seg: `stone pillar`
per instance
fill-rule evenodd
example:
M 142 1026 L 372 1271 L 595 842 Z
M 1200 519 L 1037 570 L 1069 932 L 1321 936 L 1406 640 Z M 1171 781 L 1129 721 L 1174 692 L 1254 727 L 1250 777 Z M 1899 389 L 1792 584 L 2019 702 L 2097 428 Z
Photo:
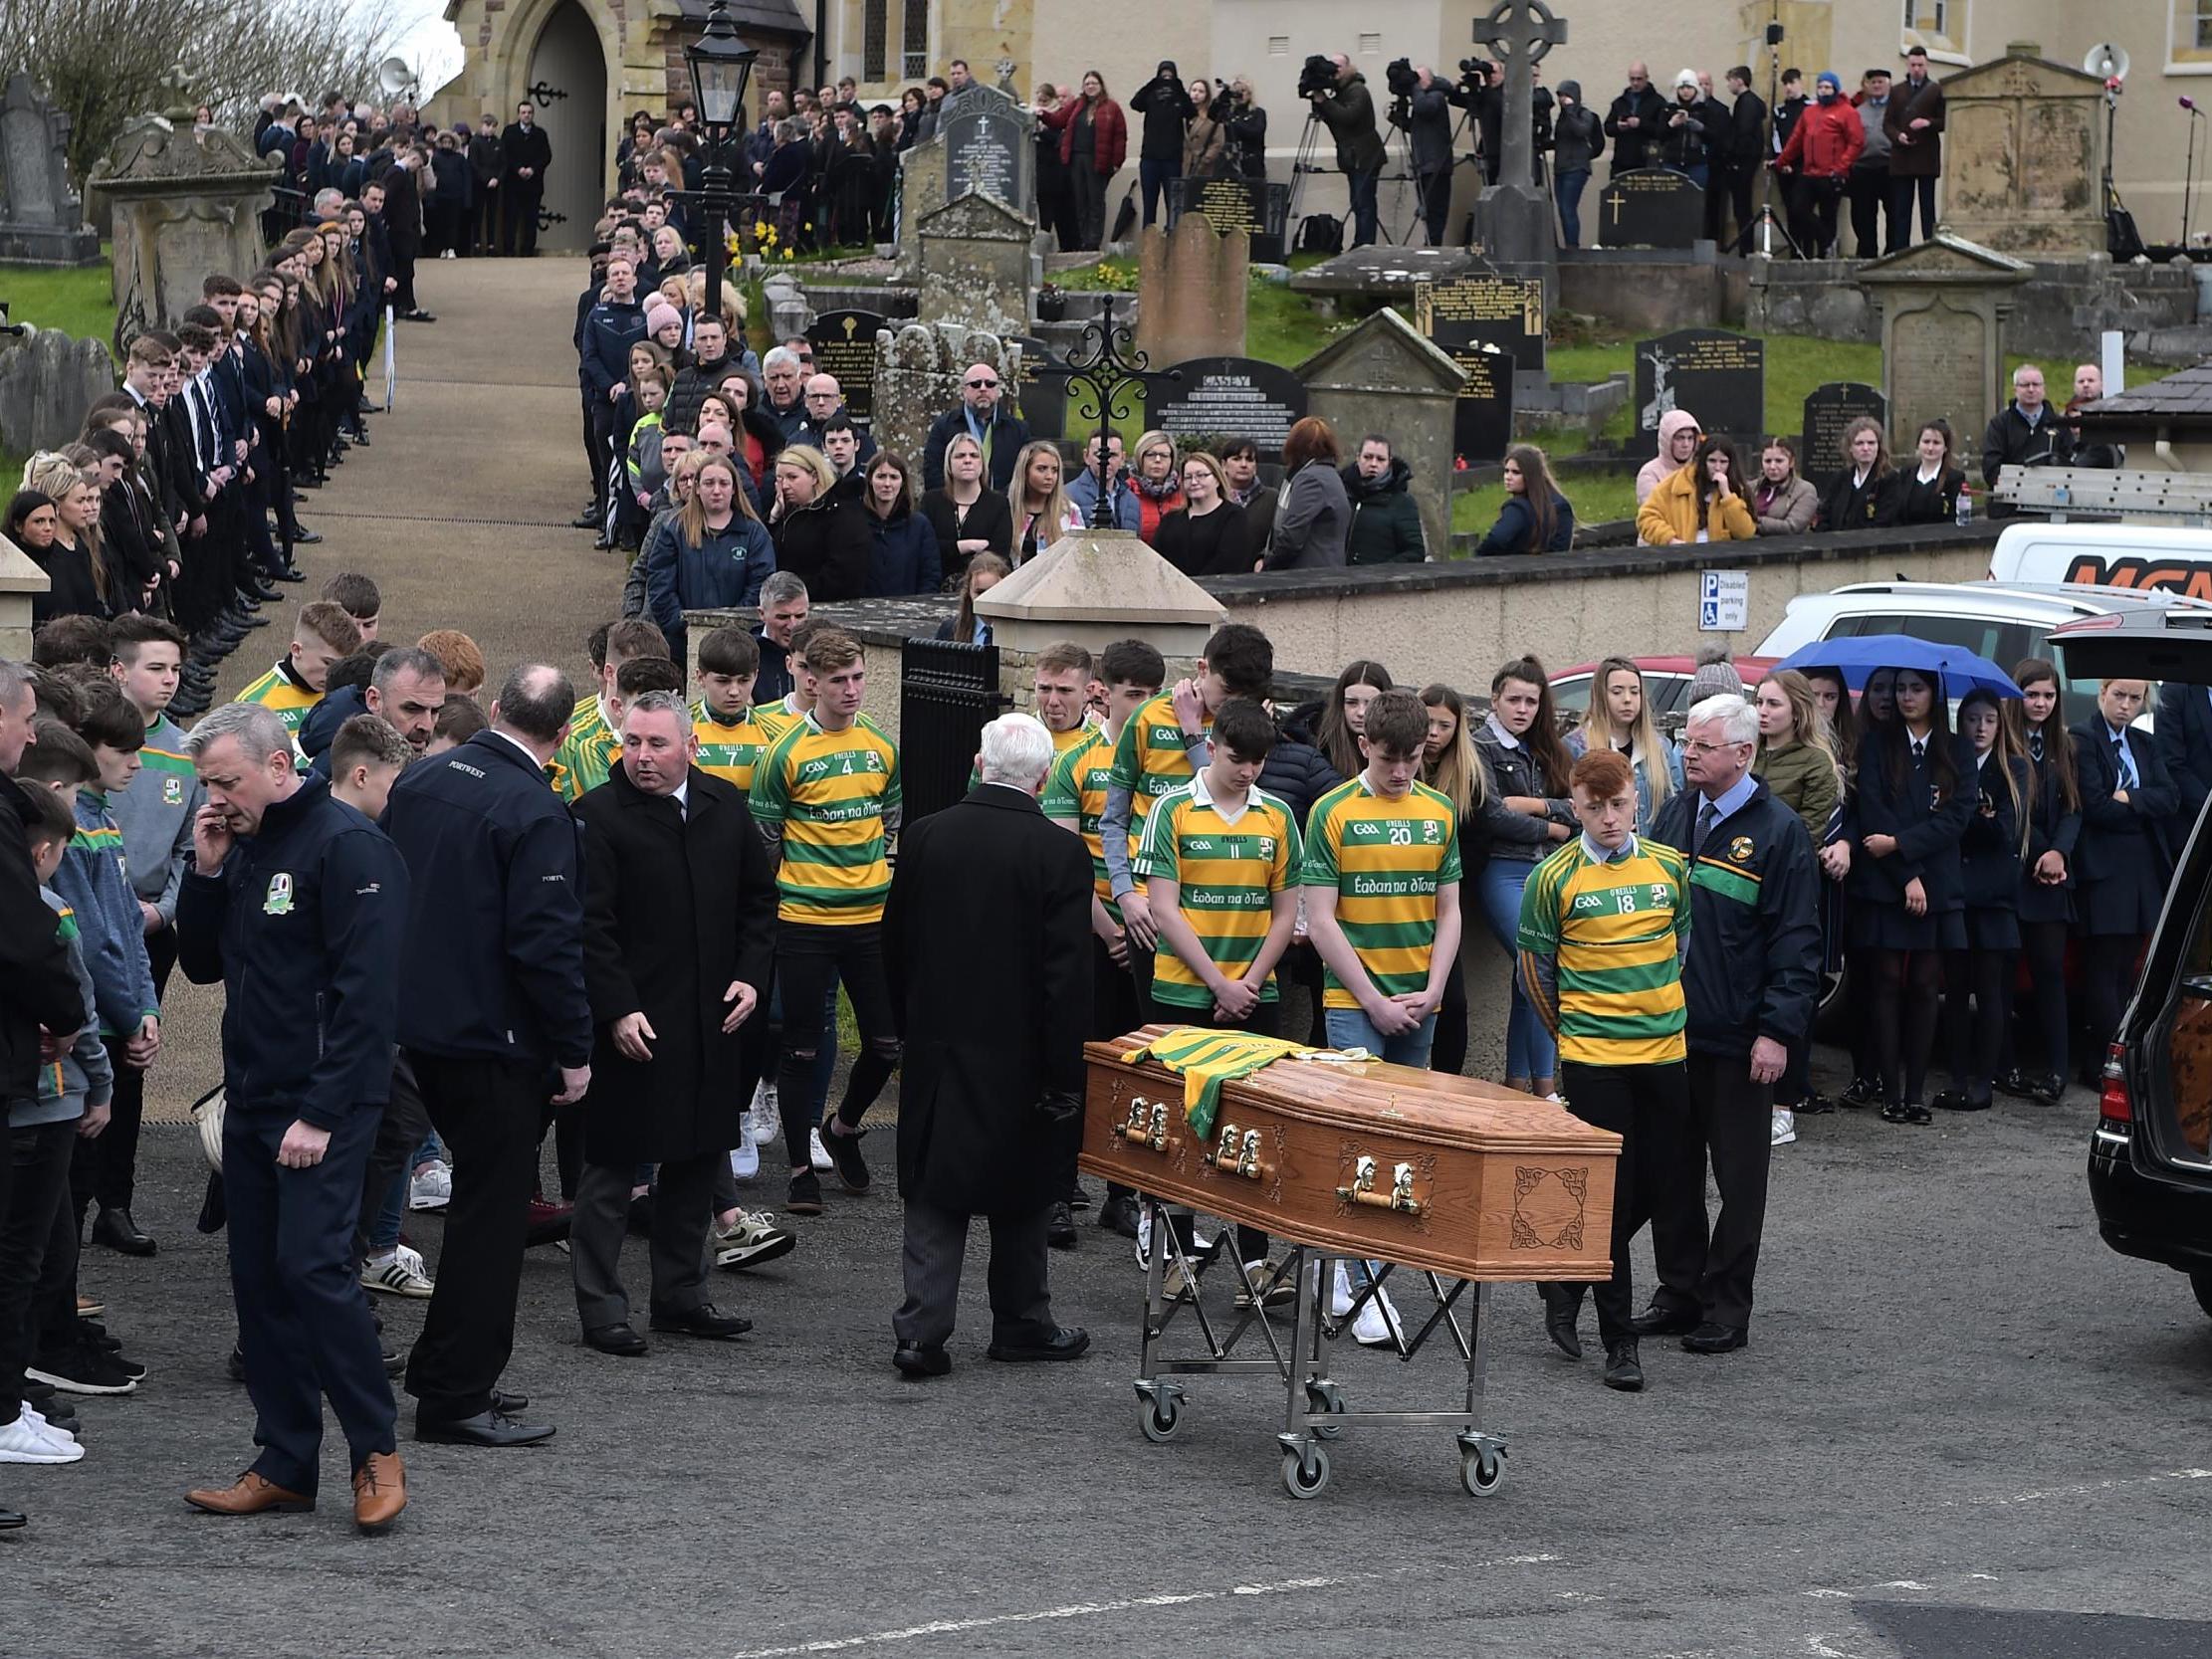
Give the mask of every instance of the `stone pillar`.
M 149 328 L 174 328 L 184 311 L 201 302 L 201 280 L 212 270 L 251 275 L 263 258 L 259 216 L 273 204 L 279 161 L 258 157 L 233 135 L 217 127 L 198 132 L 150 114 L 128 123 L 109 156 L 95 168 L 90 187 L 107 193 L 113 206 L 112 259 L 118 356 L 137 334 Z
M 1137 342 L 1156 368 L 1208 356 L 1245 355 L 1249 250 L 1249 234 L 1240 229 L 1221 236 L 1201 213 L 1185 213 L 1172 234 L 1155 224 L 1141 235 Z
M 1032 654 L 1057 640 L 1072 640 L 1097 653 L 1114 640 L 1134 637 L 1146 640 L 1170 660 L 1196 660 L 1208 636 L 1228 614 L 1222 605 L 1129 531 L 1086 529 L 1065 535 L 978 600 L 976 612 L 991 621 L 994 641 L 1003 650 Z
M 27 664 L 32 657 L 32 598 L 49 591 L 49 579 L 30 557 L 4 536 L 0 536 L 0 659 Z

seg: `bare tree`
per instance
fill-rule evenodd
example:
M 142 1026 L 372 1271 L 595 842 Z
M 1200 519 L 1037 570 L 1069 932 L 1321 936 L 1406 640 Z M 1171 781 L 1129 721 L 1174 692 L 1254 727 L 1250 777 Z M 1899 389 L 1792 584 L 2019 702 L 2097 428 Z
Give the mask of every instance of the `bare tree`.
M 42 86 L 73 121 L 68 164 L 80 184 L 132 116 L 161 109 L 170 100 L 161 78 L 180 63 L 195 101 L 209 105 L 220 122 L 246 126 L 261 96 L 286 91 L 315 101 L 333 89 L 352 99 L 378 100 L 375 66 L 388 55 L 403 26 L 390 0 L 7 0 L 7 26 L 0 30 L 0 80 L 21 69 Z

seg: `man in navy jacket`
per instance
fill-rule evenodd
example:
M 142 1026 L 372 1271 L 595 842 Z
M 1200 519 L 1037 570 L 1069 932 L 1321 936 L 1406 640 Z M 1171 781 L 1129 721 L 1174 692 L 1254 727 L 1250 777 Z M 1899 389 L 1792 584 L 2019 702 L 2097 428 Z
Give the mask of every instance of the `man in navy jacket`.
M 1661 1175 L 1654 1195 L 1653 1238 L 1659 1283 L 1649 1310 L 1632 1322 L 1639 1337 L 1680 1333 L 1689 1351 L 1716 1354 L 1745 1346 L 1767 1189 L 1773 1089 L 1784 1068 L 1788 1047 L 1808 1030 L 1815 1006 L 1821 955 L 1815 854 L 1802 822 L 1750 770 L 1758 735 L 1757 715 L 1741 697 L 1725 695 L 1702 700 L 1689 711 L 1683 748 L 1685 788 L 1668 799 L 1653 824 L 1652 839 L 1682 851 L 1690 861 L 1691 925 L 1682 968 L 1691 1109 L 1684 1145 L 1654 1148 Z M 1722 1205 L 1708 1232 L 1703 1201 L 1707 1153 Z
M 524 664 L 509 676 L 491 710 L 491 726 L 456 748 L 407 770 L 393 790 L 384 823 L 413 875 L 398 1034 L 455 1172 L 437 1286 L 405 1382 L 417 1401 L 416 1438 L 458 1444 L 505 1447 L 547 1439 L 553 1427 L 522 1423 L 503 1410 L 496 1385 L 510 1352 L 544 1110 L 580 1099 L 589 1083 L 593 1032 L 582 974 L 579 830 L 546 779 L 545 768 L 566 733 L 575 699 L 567 677 L 546 664 Z
M 225 984 L 223 1176 L 232 1277 L 259 1458 L 231 1487 L 195 1489 L 186 1501 L 216 1514 L 245 1515 L 313 1507 L 319 1478 L 323 1395 L 328 1397 L 349 1444 L 357 1521 L 367 1531 L 387 1526 L 405 1505 L 404 1477 L 395 1452 L 395 1406 L 352 1250 L 364 1165 L 388 1094 L 408 879 L 395 848 L 371 822 L 293 769 L 291 732 L 270 709 L 234 703 L 203 719 L 186 741 L 208 798 L 193 820 L 194 853 L 177 898 L 178 961 L 192 982 Z
M 586 312 L 579 329 L 580 367 L 585 386 L 588 442 L 593 458 L 593 497 L 603 515 L 608 479 L 608 468 L 618 434 L 618 407 L 628 389 L 630 347 L 647 337 L 643 309 L 635 300 L 636 269 L 629 259 L 616 255 L 607 261 L 603 297 Z

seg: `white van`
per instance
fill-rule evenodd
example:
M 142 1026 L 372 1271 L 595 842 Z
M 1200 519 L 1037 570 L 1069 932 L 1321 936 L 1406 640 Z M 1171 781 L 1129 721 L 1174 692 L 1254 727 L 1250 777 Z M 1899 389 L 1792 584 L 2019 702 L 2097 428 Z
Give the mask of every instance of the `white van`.
M 2090 585 L 2125 589 L 2170 591 L 2212 601 L 2212 529 L 2099 522 L 2052 523 L 2026 520 L 2006 525 L 1994 547 L 1988 577 L 2000 583 Z

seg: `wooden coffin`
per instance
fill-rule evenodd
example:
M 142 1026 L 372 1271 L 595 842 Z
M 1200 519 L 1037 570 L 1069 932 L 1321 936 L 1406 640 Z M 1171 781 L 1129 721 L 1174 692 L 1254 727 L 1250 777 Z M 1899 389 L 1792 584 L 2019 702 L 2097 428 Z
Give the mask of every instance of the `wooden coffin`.
M 1150 1026 L 1122 1038 L 1087 1044 L 1088 1076 L 1081 1167 L 1094 1174 L 1291 1240 L 1466 1279 L 1512 1281 L 1604 1279 L 1610 1275 L 1609 1236 L 1619 1136 L 1585 1125 L 1559 1106 L 1486 1083 L 1381 1063 L 1336 1064 L 1283 1060 L 1222 1087 L 1214 1141 L 1202 1141 L 1185 1118 L 1185 1080 L 1150 1060 L 1132 1065 L 1123 1057 L 1169 1028 Z

